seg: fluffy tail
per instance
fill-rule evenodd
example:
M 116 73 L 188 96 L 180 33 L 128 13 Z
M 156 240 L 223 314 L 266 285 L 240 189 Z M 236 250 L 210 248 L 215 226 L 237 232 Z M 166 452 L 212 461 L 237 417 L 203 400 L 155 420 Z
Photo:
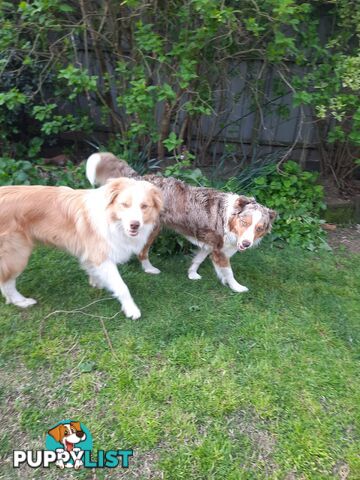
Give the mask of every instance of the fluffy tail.
M 92 186 L 103 185 L 111 178 L 126 177 L 136 177 L 138 176 L 137 172 L 130 167 L 125 161 L 117 158 L 116 156 L 109 152 L 101 152 L 92 154 L 87 160 L 86 165 L 86 176 Z
M 96 173 L 97 167 L 98 165 L 101 161 L 101 154 L 99 153 L 94 153 L 87 159 L 86 166 L 86 177 L 93 187 L 97 184 Z

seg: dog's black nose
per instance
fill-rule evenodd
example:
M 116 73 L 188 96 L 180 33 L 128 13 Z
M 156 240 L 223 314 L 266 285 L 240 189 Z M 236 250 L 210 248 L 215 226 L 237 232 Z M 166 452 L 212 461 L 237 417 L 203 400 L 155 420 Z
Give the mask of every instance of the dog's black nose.
M 133 230 L 137 230 L 139 228 L 140 224 L 140 222 L 138 221 L 132 221 L 130 224 L 130 228 Z
M 242 245 L 244 248 L 248 248 L 251 244 L 251 242 L 247 240 L 243 240 L 245 241 L 242 241 Z
M 76 431 L 76 437 L 77 435 L 80 439 L 81 438 L 84 436 L 84 432 L 80 430 L 81 431 Z

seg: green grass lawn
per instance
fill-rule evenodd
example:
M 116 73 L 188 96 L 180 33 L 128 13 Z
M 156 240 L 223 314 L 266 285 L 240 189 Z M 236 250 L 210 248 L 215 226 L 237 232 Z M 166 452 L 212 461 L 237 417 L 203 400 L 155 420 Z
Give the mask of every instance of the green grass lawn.
M 360 256 L 325 253 L 321 255 L 288 248 L 282 250 L 265 245 L 236 256 L 232 261 L 237 279 L 251 290 L 246 294 L 236 294 L 219 284 L 209 261 L 200 268 L 203 279 L 197 282 L 187 280 L 186 272 L 190 259 L 185 257 L 152 259 L 163 272 L 158 276 L 145 275 L 135 261 L 119 269 L 143 315 L 139 321 L 127 320 L 119 311 L 119 305 L 106 292 L 90 288 L 76 261 L 64 253 L 43 249 L 37 250 L 18 284 L 21 292 L 38 300 L 40 304 L 25 311 L 0 303 L 1 352 L 0 375 L 1 392 L 0 455 L 3 478 L 156 479 L 183 480 L 204 479 L 360 479 L 359 409 L 360 401 L 359 374 L 360 308 L 359 304 Z M 45 433 L 50 426 L 67 417 L 83 422 L 92 433 L 96 449 L 133 448 L 135 452 L 128 470 L 67 471 L 21 468 L 15 471 L 11 466 L 12 449 L 45 449 Z M 56 310 L 77 310 L 91 303 L 89 307 L 75 313 L 60 312 L 44 318 Z

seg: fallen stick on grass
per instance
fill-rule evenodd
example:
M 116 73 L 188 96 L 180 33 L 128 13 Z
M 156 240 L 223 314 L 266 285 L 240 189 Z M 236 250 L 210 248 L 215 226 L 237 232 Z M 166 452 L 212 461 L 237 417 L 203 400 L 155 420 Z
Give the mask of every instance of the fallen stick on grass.
M 118 360 L 118 358 L 115 352 L 108 332 L 105 325 L 104 320 L 111 320 L 121 313 L 120 310 L 113 315 L 108 317 L 106 316 L 100 316 L 83 311 L 96 303 L 104 301 L 113 300 L 113 297 L 107 297 L 109 298 L 99 299 L 94 301 L 82 307 L 77 308 L 72 310 L 56 310 L 50 313 L 43 318 L 40 323 L 39 330 L 39 335 L 42 339 L 44 328 L 45 320 L 49 319 L 48 318 L 57 314 L 79 314 L 87 316 L 93 318 L 97 318 L 100 322 L 106 339 L 110 349 L 114 357 Z

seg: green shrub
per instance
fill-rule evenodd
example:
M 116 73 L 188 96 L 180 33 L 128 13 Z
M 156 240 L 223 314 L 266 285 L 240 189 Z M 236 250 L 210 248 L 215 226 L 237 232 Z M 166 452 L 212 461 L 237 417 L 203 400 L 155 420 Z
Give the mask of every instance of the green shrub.
M 191 161 L 193 157 L 191 154 L 187 153 L 186 157 L 167 167 L 164 172 L 164 176 L 168 177 L 170 176 L 176 178 L 185 182 L 191 185 L 198 186 L 203 186 L 207 187 L 210 186 L 210 181 L 202 172 L 199 168 L 191 168 Z
M 46 165 L 39 161 L 35 163 L 25 160 L 17 160 L 7 157 L 0 157 L 0 186 L 11 185 L 45 185 L 68 186 L 72 188 L 90 188 L 86 179 L 84 165 L 76 165 L 69 161 L 65 166 L 58 167 L 50 165 Z
M 39 178 L 38 170 L 31 162 L 23 160 L 19 160 L 17 161 L 13 159 L 5 157 L 0 157 L 0 186 L 11 185 L 28 185 L 32 183 L 42 184 L 43 183 Z
M 191 243 L 186 239 L 172 230 L 163 229 L 160 234 L 155 241 L 152 249 L 157 255 L 162 256 L 168 256 L 181 253 L 184 254 L 188 254 L 192 251 L 193 247 Z
M 85 174 L 85 168 L 83 163 L 75 164 L 69 161 L 64 167 L 59 167 L 39 165 L 38 168 L 41 172 L 41 174 L 46 176 L 48 185 L 64 186 L 68 186 L 72 188 L 79 189 L 86 189 L 90 188 L 89 182 L 87 180 Z
M 149 2 L 134 0 L 103 2 L 78 2 L 62 0 L 11 1 L 0 2 L 0 58 L 1 80 L 0 105 L 0 155 L 27 156 L 29 149 L 60 141 L 65 133 L 74 133 L 93 141 L 101 131 L 113 132 L 125 152 L 131 155 L 147 151 L 147 158 L 179 154 L 181 147 L 190 143 L 202 160 L 210 159 L 212 147 L 223 134 L 238 157 L 245 146 L 241 125 L 243 118 L 254 116 L 251 140 L 251 155 L 255 152 L 269 117 L 282 122 L 298 115 L 299 125 L 303 124 L 303 115 L 294 111 L 293 106 L 311 112 L 319 140 L 322 170 L 336 176 L 337 184 L 344 188 L 359 164 L 360 128 L 359 33 L 360 3 L 353 0 L 326 0 L 313 2 L 288 0 L 255 1 L 247 2 L 204 0 Z M 233 113 L 243 98 L 247 99 L 248 107 L 241 107 L 241 117 L 235 119 Z M 244 87 L 236 87 L 235 78 L 244 80 Z M 234 133 L 239 137 L 236 143 L 232 141 Z M 37 145 L 30 145 L 35 136 Z

